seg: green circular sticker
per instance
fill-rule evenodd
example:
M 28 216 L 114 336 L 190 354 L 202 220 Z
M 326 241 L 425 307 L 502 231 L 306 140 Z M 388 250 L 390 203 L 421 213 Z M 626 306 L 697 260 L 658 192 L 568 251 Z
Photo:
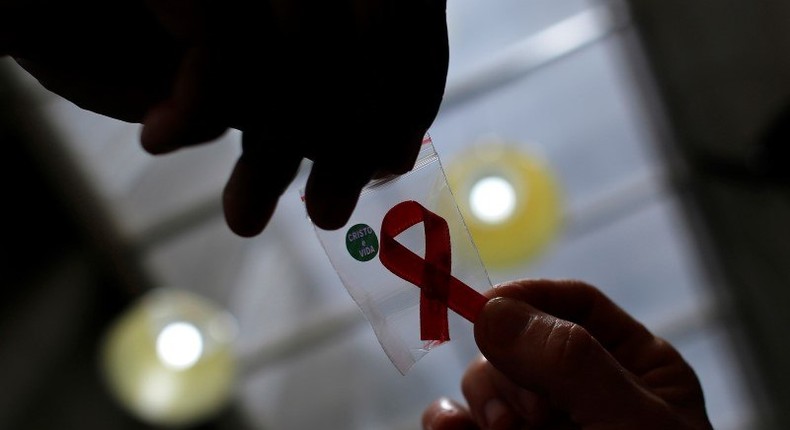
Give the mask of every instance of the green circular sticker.
M 353 258 L 359 261 L 368 261 L 372 259 L 377 255 L 379 247 L 378 239 L 374 230 L 369 226 L 365 224 L 357 224 L 349 229 L 346 236 L 346 246 L 349 253 Z

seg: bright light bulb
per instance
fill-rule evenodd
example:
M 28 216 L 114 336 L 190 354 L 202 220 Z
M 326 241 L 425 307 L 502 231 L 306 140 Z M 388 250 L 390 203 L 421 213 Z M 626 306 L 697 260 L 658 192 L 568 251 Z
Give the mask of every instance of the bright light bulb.
M 200 358 L 203 353 L 203 339 L 201 333 L 194 325 L 184 322 L 173 322 L 164 327 L 157 337 L 156 344 L 156 351 L 161 362 L 167 366 L 176 370 L 184 370 L 194 365 Z
M 469 197 L 470 208 L 473 214 L 482 221 L 493 224 L 500 223 L 508 219 L 514 212 L 516 205 L 516 193 L 514 188 L 510 182 L 500 177 L 494 176 L 490 176 L 481 179 L 472 186 Z

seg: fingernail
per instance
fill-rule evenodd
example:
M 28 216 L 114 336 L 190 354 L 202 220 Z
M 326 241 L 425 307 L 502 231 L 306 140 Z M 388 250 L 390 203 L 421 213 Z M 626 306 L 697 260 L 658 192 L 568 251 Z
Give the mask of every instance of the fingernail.
M 499 347 L 510 347 L 515 339 L 520 336 L 527 325 L 531 317 L 531 308 L 524 303 L 511 299 L 502 297 L 498 297 L 489 301 L 484 308 L 477 325 L 482 329 L 480 333 L 476 329 L 476 335 L 480 334 L 485 335 L 483 339 L 478 339 L 478 343 Z
M 485 423 L 486 428 L 489 429 L 493 428 L 494 424 L 500 420 L 508 413 L 508 409 L 502 401 L 497 398 L 492 398 L 486 402 L 484 407 Z

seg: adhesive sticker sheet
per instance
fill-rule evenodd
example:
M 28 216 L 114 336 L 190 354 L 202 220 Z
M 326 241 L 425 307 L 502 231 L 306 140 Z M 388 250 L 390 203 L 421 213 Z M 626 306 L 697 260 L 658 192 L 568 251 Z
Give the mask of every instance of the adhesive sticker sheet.
M 430 138 L 426 136 L 414 168 L 402 176 L 372 181 L 362 192 L 357 206 L 348 223 L 342 229 L 331 231 L 315 228 L 318 237 L 343 284 L 369 321 L 384 351 L 399 371 L 404 373 L 433 348 L 450 340 L 455 330 L 471 330 L 471 324 L 487 300 L 479 293 L 491 287 L 490 281 L 450 190 L 438 156 Z

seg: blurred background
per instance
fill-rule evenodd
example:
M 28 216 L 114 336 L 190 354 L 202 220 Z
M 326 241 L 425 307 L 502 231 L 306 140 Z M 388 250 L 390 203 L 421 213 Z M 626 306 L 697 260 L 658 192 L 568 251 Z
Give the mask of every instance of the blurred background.
M 493 282 L 526 277 L 579 278 L 596 285 L 652 330 L 670 340 L 699 373 L 713 426 L 723 429 L 790 429 L 790 354 L 786 332 L 790 318 L 790 184 L 788 144 L 790 139 L 790 7 L 787 2 L 767 0 L 636 1 L 548 0 L 448 1 L 451 60 L 446 99 L 430 133 Z M 422 359 L 404 377 L 390 364 L 369 326 L 335 274 L 298 199 L 309 164 L 282 198 L 271 226 L 257 239 L 238 239 L 225 227 L 220 206 L 220 191 L 239 152 L 238 133 L 229 133 L 220 142 L 162 157 L 147 156 L 138 145 L 139 127 L 86 112 L 45 90 L 8 59 L 0 61 L 0 138 L 4 147 L 3 291 L 0 320 L 0 429 L 64 428 L 329 429 L 417 430 L 422 409 L 440 394 L 461 399 L 459 379 L 476 352 L 470 328 Z

